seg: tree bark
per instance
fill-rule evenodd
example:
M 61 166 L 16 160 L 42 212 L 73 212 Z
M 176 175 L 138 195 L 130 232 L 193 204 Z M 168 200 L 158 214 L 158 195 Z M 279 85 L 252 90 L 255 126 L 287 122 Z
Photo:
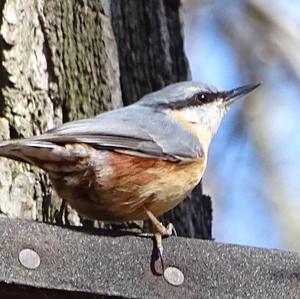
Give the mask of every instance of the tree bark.
M 7 139 L 23 137 L 41 133 L 63 122 L 95 115 L 104 111 L 132 103 L 145 94 L 171 83 L 189 79 L 188 67 L 183 48 L 182 29 L 179 13 L 181 1 L 170 1 L 154 0 L 148 1 L 130 0 L 126 1 L 118 0 L 107 1 L 101 0 L 60 1 L 56 0 L 7 0 L 0 3 L 1 66 L 0 73 L 0 139 Z M 60 201 L 52 190 L 47 176 L 40 170 L 34 167 L 0 158 L 0 212 L 8 216 L 50 222 L 54 217 L 55 212 L 59 207 Z M 207 238 L 211 238 L 211 207 L 209 199 L 202 197 L 201 187 L 197 187 L 191 198 L 165 216 L 164 221 L 172 221 L 181 235 Z M 73 224 L 80 225 L 80 219 L 75 212 L 69 209 L 68 219 Z

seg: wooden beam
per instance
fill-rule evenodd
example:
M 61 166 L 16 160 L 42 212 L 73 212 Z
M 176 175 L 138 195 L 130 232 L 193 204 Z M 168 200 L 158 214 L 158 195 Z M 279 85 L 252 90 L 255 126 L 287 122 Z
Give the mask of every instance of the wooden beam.
M 155 262 L 153 252 L 153 243 L 151 239 L 139 237 L 133 234 L 128 235 L 121 232 L 94 231 L 84 232 L 77 229 L 63 228 L 55 226 L 33 222 L 0 218 L 0 298 L 26 298 L 23 294 L 43 294 L 48 298 L 101 298 L 105 297 L 140 298 L 170 298 L 223 297 L 229 295 L 233 297 L 248 297 L 273 298 L 286 297 L 293 298 L 300 297 L 299 285 L 300 281 L 300 257 L 298 253 L 238 246 L 218 243 L 211 241 L 171 237 L 163 240 L 166 267 L 173 266 L 180 270 L 184 276 L 184 283 L 177 287 L 170 285 L 160 274 L 160 263 Z M 37 253 L 40 263 L 36 263 L 36 255 L 29 256 L 29 260 L 20 262 L 20 252 L 25 249 L 30 249 Z M 34 269 L 26 268 L 26 264 L 37 267 Z

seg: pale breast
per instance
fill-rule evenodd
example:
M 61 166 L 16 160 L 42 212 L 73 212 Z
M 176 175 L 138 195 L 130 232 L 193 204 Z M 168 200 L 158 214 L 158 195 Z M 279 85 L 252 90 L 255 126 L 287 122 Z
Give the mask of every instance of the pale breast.
M 155 192 L 151 200 L 147 203 L 147 207 L 151 210 L 154 215 L 158 216 L 170 210 L 179 204 L 194 188 L 199 182 L 202 177 L 205 168 L 204 161 L 199 160 L 182 165 L 178 166 L 170 167 L 170 169 L 166 168 L 163 170 L 154 169 L 150 171 L 159 173 L 158 179 L 152 182 L 145 186 L 141 191 L 143 195 L 147 197 L 148 194 Z
M 50 177 L 57 192 L 63 198 L 75 209 L 81 214 L 89 218 L 107 221 L 120 221 L 138 220 L 147 218 L 143 206 L 147 207 L 156 215 L 162 214 L 176 206 L 195 186 L 201 178 L 205 167 L 202 160 L 198 160 L 188 163 L 183 164 L 151 158 L 139 157 L 106 151 L 100 151 L 92 150 L 89 159 L 82 159 L 80 170 L 73 172 L 63 173 L 55 172 L 50 173 Z

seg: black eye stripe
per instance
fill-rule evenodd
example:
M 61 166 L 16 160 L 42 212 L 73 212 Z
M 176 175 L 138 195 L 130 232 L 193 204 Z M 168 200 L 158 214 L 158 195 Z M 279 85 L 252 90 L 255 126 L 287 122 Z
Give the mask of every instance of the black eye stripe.
M 167 104 L 166 103 L 159 105 L 162 107 L 172 109 L 180 109 L 190 107 L 196 107 L 205 104 L 210 103 L 217 99 L 218 98 L 223 97 L 226 95 L 222 92 L 200 92 L 190 97 L 192 98 L 186 99 L 181 101 L 171 102 Z
M 204 92 L 200 93 L 196 95 L 196 99 L 200 104 L 203 103 L 207 103 L 211 102 L 217 98 L 218 96 L 218 94 L 214 93 L 213 93 Z

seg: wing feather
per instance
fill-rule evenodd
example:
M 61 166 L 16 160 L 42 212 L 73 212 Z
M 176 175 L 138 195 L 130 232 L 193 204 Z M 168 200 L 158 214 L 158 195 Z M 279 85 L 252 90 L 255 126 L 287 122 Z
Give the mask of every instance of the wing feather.
M 132 154 L 132 155 L 156 157 L 160 159 L 183 161 L 192 160 L 201 156 L 201 146 L 197 138 L 175 122 L 170 116 L 161 111 L 154 112 L 149 107 L 138 105 L 132 105 L 125 108 L 121 108 L 110 112 L 104 113 L 95 118 L 80 120 L 67 123 L 57 128 L 51 130 L 42 135 L 23 140 L 27 146 L 40 147 L 50 147 L 54 144 L 64 145 L 70 143 L 83 143 L 88 144 L 97 149 L 105 149 Z

